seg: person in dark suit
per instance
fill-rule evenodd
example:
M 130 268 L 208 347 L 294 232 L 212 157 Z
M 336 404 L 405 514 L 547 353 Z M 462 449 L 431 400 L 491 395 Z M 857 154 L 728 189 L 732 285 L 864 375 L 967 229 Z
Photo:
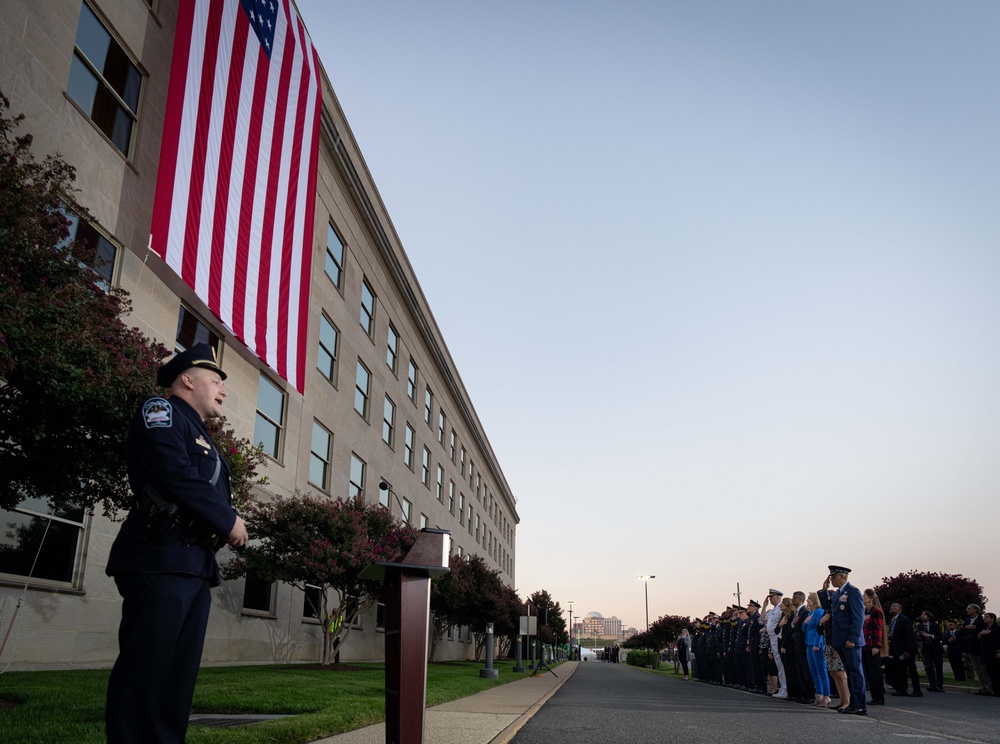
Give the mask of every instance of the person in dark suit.
M 119 637 L 120 651 L 109 680 L 105 718 L 109 744 L 167 743 L 184 742 L 211 604 L 210 588 L 222 583 L 214 551 L 221 545 L 244 546 L 248 537 L 245 521 L 232 509 L 228 464 L 215 447 L 204 421 L 222 415 L 225 374 L 216 362 L 214 350 L 207 344 L 198 344 L 180 353 L 159 369 L 156 382 L 171 391 L 169 396 L 147 399 L 132 419 L 125 457 L 129 482 L 136 501 L 111 548 L 106 571 L 114 580 L 123 600 Z
M 921 654 L 928 679 L 928 690 L 932 692 L 944 692 L 943 683 L 943 635 L 939 624 L 934 622 L 932 613 L 925 611 L 920 615 L 920 623 L 917 628 L 917 637 L 921 644 Z
M 950 665 L 956 681 L 966 681 L 966 676 L 963 652 L 963 642 L 958 625 L 955 621 L 949 621 L 943 636 L 943 642 L 947 648 L 947 653 Z
M 812 676 L 809 670 L 804 623 L 810 613 L 806 605 L 806 597 L 804 592 L 796 591 L 793 595 L 793 603 L 795 607 L 795 612 L 792 620 L 793 626 L 793 641 L 795 654 L 798 661 L 798 668 L 802 671 L 800 675 L 803 687 L 802 702 L 814 703 L 816 692 Z
M 966 607 L 967 618 L 961 632 L 963 640 L 963 652 L 971 663 L 979 684 L 979 691 L 975 694 L 992 694 L 993 690 L 986 671 L 982 663 L 980 644 L 980 634 L 984 628 L 985 623 L 981 614 L 981 607 L 977 604 L 971 603 Z
M 830 613 L 833 645 L 844 663 L 850 695 L 850 706 L 839 708 L 839 712 L 855 715 L 867 715 L 867 701 L 865 680 L 862 667 L 862 650 L 865 645 L 863 630 L 865 609 L 861 592 L 848 581 L 850 569 L 840 566 L 831 565 L 819 596 L 823 608 Z M 830 594 L 829 589 L 832 584 L 834 591 Z
M 892 696 L 922 696 L 919 677 L 915 662 L 917 650 L 917 643 L 912 621 L 902 613 L 903 609 L 900 603 L 893 603 L 890 608 L 891 619 L 889 625 L 890 654 L 893 660 L 894 679 L 892 684 L 896 689 Z M 912 681 L 913 694 L 907 692 L 907 677 Z

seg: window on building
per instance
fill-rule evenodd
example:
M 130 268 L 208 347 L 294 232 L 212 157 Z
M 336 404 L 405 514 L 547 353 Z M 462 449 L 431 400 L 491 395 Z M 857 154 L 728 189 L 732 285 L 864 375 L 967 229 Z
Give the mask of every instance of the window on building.
M 337 289 L 341 289 L 342 283 L 344 260 L 344 246 L 343 242 L 331 224 L 328 223 L 327 241 L 325 259 L 325 273 Z
M 82 241 L 95 252 L 88 265 L 97 275 L 97 284 L 107 292 L 112 287 L 118 251 L 118 247 L 92 224 L 77 214 L 65 205 L 62 211 L 68 222 L 68 235 L 59 246 L 64 246 L 73 241 Z
M 245 587 L 243 605 L 244 610 L 274 615 L 275 583 L 266 581 L 253 573 L 248 573 L 245 578 Z
M 410 524 L 411 514 L 412 505 L 410 501 L 405 498 L 401 498 L 402 519 L 404 523 L 408 525 Z
M 422 467 L 422 481 L 425 486 L 429 488 L 430 486 L 430 451 L 425 447 L 423 448 Z
M 468 526 L 469 534 L 472 535 L 473 533 L 473 526 L 474 510 L 471 504 L 468 508 Z
M 480 541 L 480 520 L 479 515 L 475 515 L 475 531 L 474 533 L 477 543 Z
M 411 470 L 413 470 L 414 460 L 414 444 L 415 430 L 407 423 L 405 428 L 404 451 L 404 464 Z
M 388 328 L 386 360 L 386 364 L 393 373 L 396 375 L 398 363 L 398 355 L 399 337 L 394 327 L 389 323 Z
M 383 441 L 390 446 L 394 445 L 395 415 L 395 405 L 389 397 L 385 395 L 384 402 L 382 437 Z
M 388 488 L 384 490 L 380 488 L 378 490 L 378 503 L 386 508 L 390 508 L 390 494 L 393 487 L 386 481 L 384 481 L 388 487 Z
M 360 496 L 364 492 L 366 473 L 366 463 L 354 453 L 352 451 L 349 479 L 349 494 L 352 498 Z
M 44 499 L 30 498 L 22 501 L 12 510 L 0 510 L 0 576 L 16 577 L 21 581 L 30 576 L 31 583 L 76 588 L 79 582 L 87 515 L 81 507 L 53 512 Z
M 455 504 L 455 485 L 454 481 L 449 480 L 448 497 L 448 509 L 449 513 L 454 514 Z
M 450 435 L 449 454 L 449 458 L 454 464 L 456 460 L 457 435 L 454 429 L 452 429 Z
M 417 375 L 418 369 L 417 367 L 411 358 L 408 364 L 407 387 L 407 395 L 415 405 L 416 404 L 417 382 Z
M 433 395 L 430 387 L 428 385 L 425 389 L 424 420 L 430 427 L 432 424 Z
M 466 451 L 464 446 L 460 449 L 459 470 L 459 474 L 464 478 L 465 473 Z
M 474 463 L 470 457 L 469 476 L 469 482 L 470 488 L 474 488 L 474 469 L 475 471 Z
M 74 50 L 66 93 L 123 155 L 129 157 L 131 153 L 133 128 L 136 123 L 142 80 L 142 75 L 125 50 L 115 39 L 86 3 L 82 3 Z
M 438 424 L 438 440 L 440 444 L 444 445 L 445 442 L 446 426 L 447 421 L 443 409 L 439 409 Z
M 317 359 L 317 367 L 322 375 L 335 385 L 337 381 L 337 364 L 339 349 L 339 331 L 324 313 L 321 315 Z
M 314 419 L 313 423 L 309 473 L 309 482 L 324 491 L 329 491 L 329 486 L 332 434 Z
M 429 520 L 426 514 L 421 513 L 419 521 L 419 529 L 423 529 L 427 527 L 429 523 Z
M 357 364 L 356 379 L 356 386 L 354 408 L 367 422 L 369 413 L 370 379 L 370 372 L 359 359 Z
M 437 468 L 436 491 L 436 496 L 439 502 L 444 503 L 444 470 L 442 466 L 438 464 Z
M 221 339 L 208 325 L 203 322 L 192 312 L 182 305 L 179 312 L 175 343 L 175 353 L 180 353 L 193 346 L 202 343 L 208 344 L 219 355 Z
M 320 587 L 314 585 L 306 584 L 303 600 L 303 608 L 302 613 L 303 619 L 312 619 L 319 620 L 322 612 L 322 591 Z
M 266 453 L 275 459 L 279 459 L 284 421 L 284 409 L 285 397 L 284 392 L 262 374 L 259 379 L 257 409 L 255 422 L 254 441 L 260 443 Z
M 465 498 L 464 493 L 460 492 L 459 497 L 459 508 L 458 513 L 460 524 L 463 525 L 465 524 Z
M 376 305 L 376 296 L 366 280 L 363 280 L 362 284 L 361 299 L 361 306 L 359 320 L 360 324 L 365 330 L 368 335 L 372 336 L 374 332 L 374 324 Z

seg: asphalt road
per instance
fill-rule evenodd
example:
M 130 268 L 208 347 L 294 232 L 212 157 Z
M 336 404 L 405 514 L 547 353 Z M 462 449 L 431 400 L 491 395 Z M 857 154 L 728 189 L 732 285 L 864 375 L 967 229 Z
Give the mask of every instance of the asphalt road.
M 814 744 L 875 744 L 940 741 L 985 743 L 1000 742 L 1000 698 L 954 693 L 925 693 L 923 698 L 888 698 L 885 706 L 869 706 L 869 717 L 850 716 L 757 695 L 651 673 L 629 666 L 587 662 L 583 664 L 512 740 L 512 744 L 632 744 L 676 742 L 687 744 L 726 744 L 731 741 L 745 744 L 777 735 Z

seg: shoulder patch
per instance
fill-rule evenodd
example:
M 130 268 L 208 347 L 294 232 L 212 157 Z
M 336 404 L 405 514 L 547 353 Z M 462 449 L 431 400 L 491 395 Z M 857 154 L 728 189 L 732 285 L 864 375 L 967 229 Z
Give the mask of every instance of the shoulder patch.
M 172 426 L 172 407 L 169 401 L 163 398 L 157 397 L 147 400 L 143 406 L 142 414 L 145 425 L 147 429 L 154 428 L 168 428 Z

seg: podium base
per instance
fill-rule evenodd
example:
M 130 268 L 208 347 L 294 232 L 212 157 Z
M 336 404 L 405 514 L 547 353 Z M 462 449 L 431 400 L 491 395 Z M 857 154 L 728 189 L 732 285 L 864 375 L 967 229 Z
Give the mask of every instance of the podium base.
M 498 670 L 494 669 L 482 669 L 478 671 L 481 678 L 498 679 Z

